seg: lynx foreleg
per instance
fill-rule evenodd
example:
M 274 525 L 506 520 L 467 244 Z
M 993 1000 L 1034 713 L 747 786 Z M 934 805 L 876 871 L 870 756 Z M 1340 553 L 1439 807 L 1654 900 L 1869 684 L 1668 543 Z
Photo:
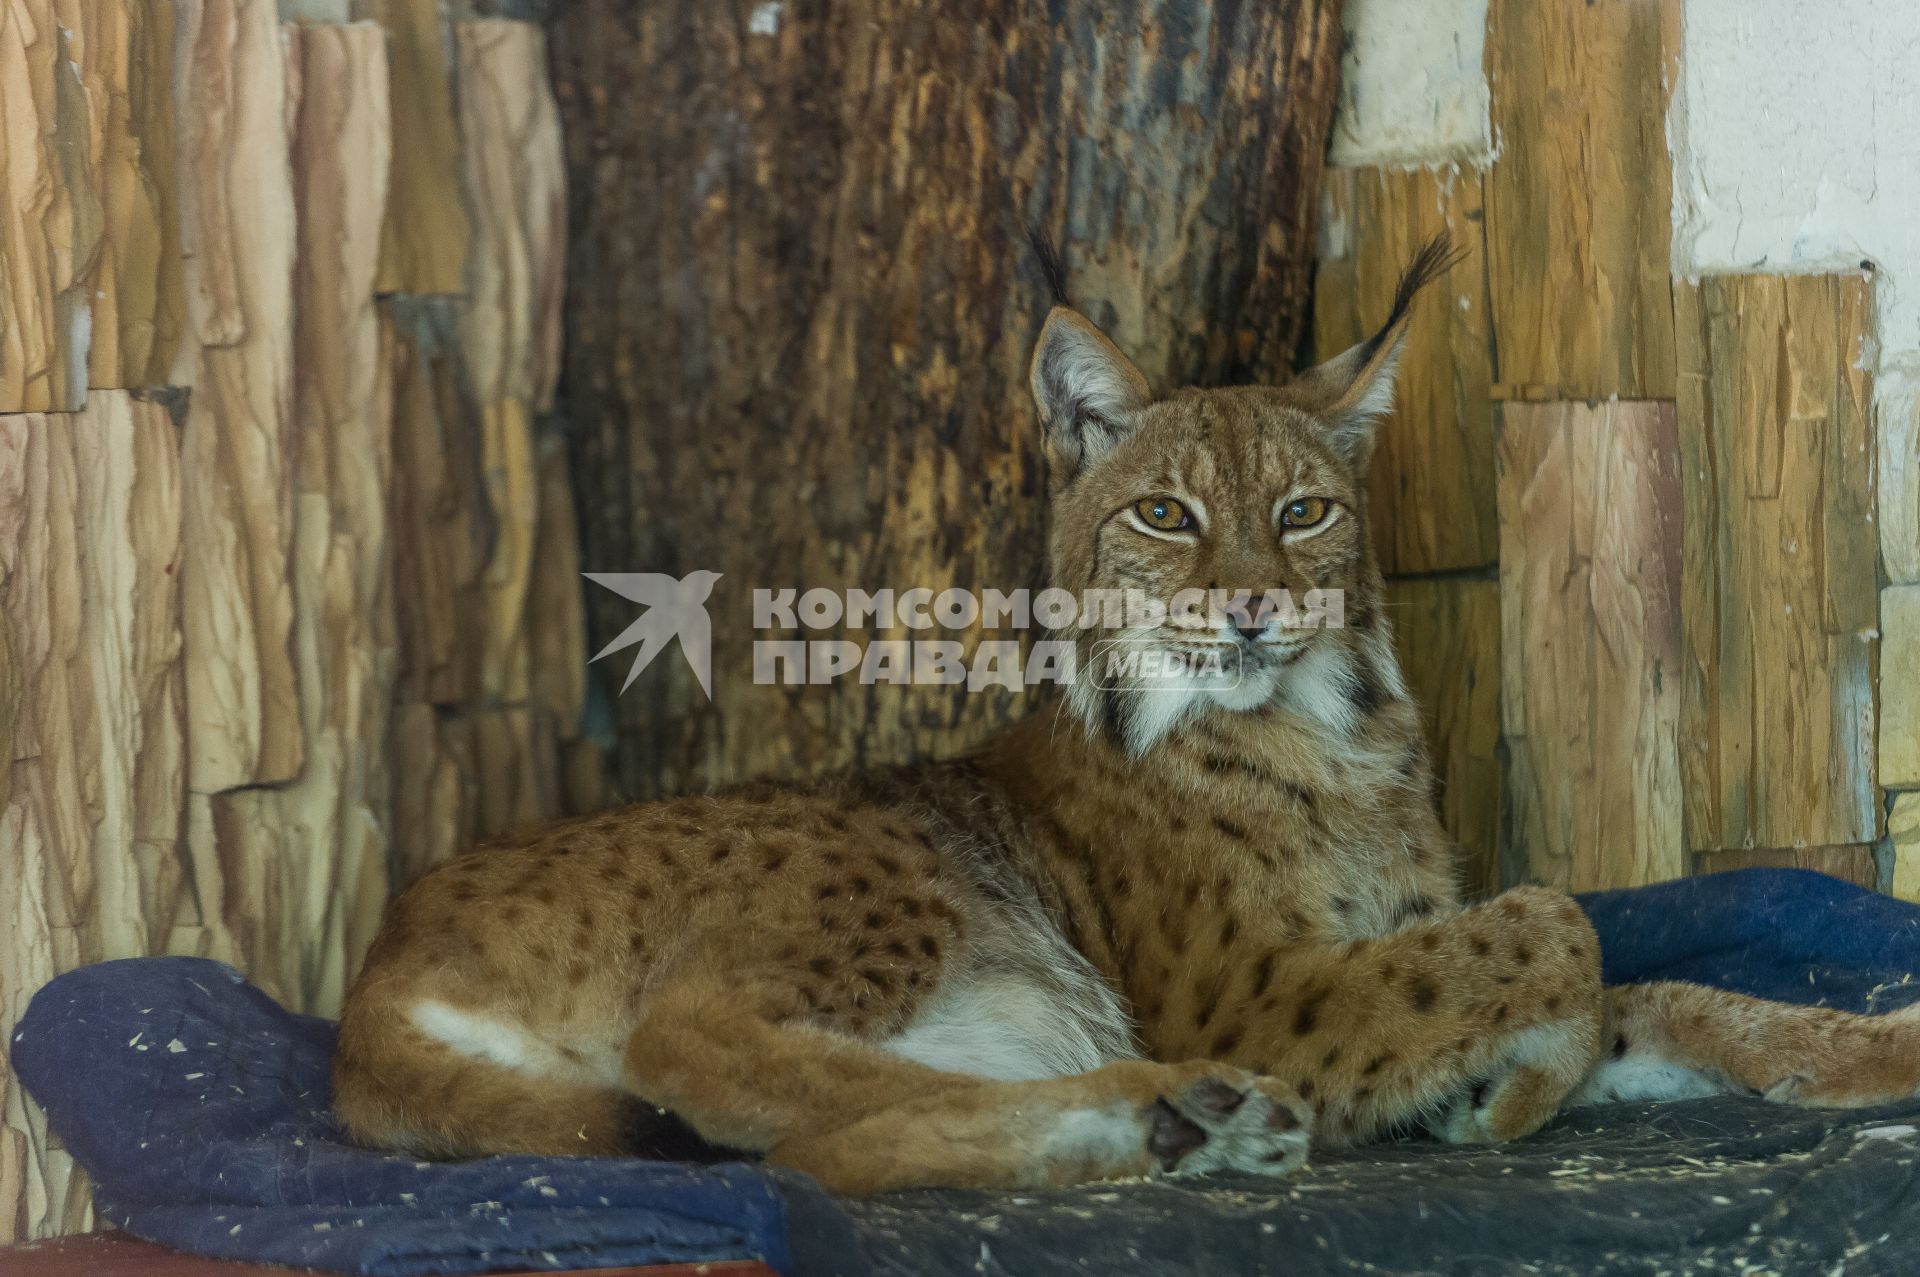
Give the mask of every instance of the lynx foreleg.
M 766 1154 L 770 1162 L 809 1172 L 835 1192 L 862 1194 L 908 1187 L 1032 1188 L 1150 1174 L 1189 1174 L 1224 1169 L 1279 1175 L 1305 1160 L 1311 1110 L 1278 1082 L 1213 1062 L 1174 1065 L 1125 1060 L 1082 1074 L 1031 1081 L 995 1081 L 932 1069 L 884 1050 L 879 1044 L 804 1023 L 799 1002 L 779 981 L 725 972 L 681 977 L 657 991 L 626 1049 L 625 1078 L 631 1092 L 685 1120 L 708 1141 Z
M 1239 974 L 1251 1017 L 1226 1057 L 1289 1082 L 1317 1108 L 1316 1141 L 1338 1143 L 1370 1138 L 1398 1127 L 1426 1124 L 1455 1141 L 1505 1140 L 1528 1134 L 1553 1114 L 1597 1058 L 1602 1013 L 1597 940 L 1582 911 L 1564 894 L 1522 887 L 1477 907 L 1385 936 L 1332 948 L 1275 951 Z

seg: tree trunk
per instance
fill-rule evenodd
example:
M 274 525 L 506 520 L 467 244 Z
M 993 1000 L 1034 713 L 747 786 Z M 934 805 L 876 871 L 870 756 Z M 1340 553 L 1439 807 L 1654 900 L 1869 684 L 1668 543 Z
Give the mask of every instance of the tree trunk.
M 789 636 L 753 629 L 754 589 L 1021 588 L 1037 584 L 1044 557 L 1045 479 L 1025 383 L 1030 345 L 1050 303 L 1023 236 L 1030 221 L 1061 242 L 1075 299 L 1161 387 L 1277 378 L 1289 369 L 1306 317 L 1322 159 L 1334 106 L 1340 37 L 1339 0 L 999 0 L 791 0 L 685 5 L 580 0 L 554 7 L 550 30 L 571 166 L 571 271 L 562 405 L 571 429 L 586 572 L 723 572 L 709 605 L 715 635 L 711 705 L 676 651 L 655 660 L 617 700 L 618 782 L 637 797 L 763 772 L 791 775 L 957 749 L 1028 709 L 1036 695 L 948 686 L 756 685 L 752 642 Z M 635 619 L 639 606 L 595 589 L 590 620 L 597 650 Z M 633 648 L 596 667 L 598 695 L 613 696 L 630 666 Z M 1019 638 L 972 627 L 962 640 Z M 875 638 L 950 638 L 896 629 Z

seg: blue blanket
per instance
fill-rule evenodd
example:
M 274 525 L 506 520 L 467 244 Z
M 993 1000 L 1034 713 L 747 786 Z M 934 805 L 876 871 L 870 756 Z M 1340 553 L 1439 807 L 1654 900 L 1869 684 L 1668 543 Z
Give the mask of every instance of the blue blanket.
M 149 1239 L 204 1254 L 361 1273 L 412 1274 L 758 1258 L 780 1271 L 880 1271 L 854 1258 L 875 1215 L 867 1206 L 848 1212 L 805 1179 L 741 1165 L 699 1167 L 624 1159 L 499 1158 L 433 1165 L 344 1145 L 327 1109 L 327 1072 L 334 1031 L 328 1022 L 288 1013 L 224 965 L 194 958 L 156 958 L 104 963 L 60 976 L 35 996 L 12 1042 L 13 1066 L 94 1182 L 101 1216 Z M 1585 898 L 1600 935 L 1610 983 L 1675 977 L 1788 1000 L 1883 1012 L 1920 997 L 1920 909 L 1801 870 L 1749 870 Z M 1178 1226 L 1191 1237 L 1194 1215 Z

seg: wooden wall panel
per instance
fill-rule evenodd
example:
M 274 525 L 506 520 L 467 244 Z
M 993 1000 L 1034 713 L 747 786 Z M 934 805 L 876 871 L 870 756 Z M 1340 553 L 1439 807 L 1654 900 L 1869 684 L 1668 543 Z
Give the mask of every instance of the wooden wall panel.
M 391 559 L 400 657 L 400 701 L 454 705 L 478 699 L 481 691 L 481 645 L 469 639 L 488 630 L 486 572 L 496 531 L 482 460 L 480 415 L 466 382 L 450 302 L 416 301 L 386 307 L 382 343 L 394 395 Z
M 1499 152 L 1487 182 L 1486 220 L 1500 396 L 1527 399 L 1667 398 L 1674 394 L 1675 363 L 1669 261 L 1671 176 L 1665 137 L 1663 11 L 1677 0 L 1589 0 L 1585 3 L 1490 0 L 1486 45 L 1494 130 Z
M 548 81 L 545 37 L 538 27 L 511 21 L 480 21 L 456 24 L 463 186 L 473 230 L 460 329 L 476 396 L 486 406 L 512 400 L 537 411 L 551 408 L 558 378 L 566 253 L 566 182 L 559 117 Z
M 57 0 L 14 0 L 0 8 L 0 412 L 73 410 L 85 402 L 87 383 L 87 338 L 92 301 L 86 277 L 99 236 L 99 201 L 86 165 L 69 163 L 69 157 L 87 154 L 87 115 L 69 70 L 71 55 L 57 16 Z
M 1889 787 L 1920 786 L 1920 585 L 1888 587 L 1880 594 L 1881 659 L 1879 673 L 1880 708 L 1878 746 L 1878 784 Z
M 73 99 L 85 116 L 86 160 L 97 205 L 97 248 L 85 277 L 91 299 L 89 381 L 94 387 L 132 388 L 165 385 L 184 320 L 185 299 L 174 172 L 176 161 L 172 79 L 175 27 L 175 0 L 57 0 L 58 15 L 80 84 Z
M 1388 595 L 1399 654 L 1410 689 L 1421 706 L 1438 786 L 1437 798 L 1443 825 L 1462 849 L 1463 880 L 1473 893 L 1491 893 L 1501 886 L 1499 851 L 1502 781 L 1500 755 L 1500 591 L 1494 578 L 1451 577 L 1388 582 Z
M 100 958 L 171 951 L 228 960 L 297 1009 L 336 1008 L 397 873 L 606 791 L 600 743 L 585 736 L 583 607 L 563 439 L 536 446 L 535 407 L 552 397 L 563 193 L 538 29 L 482 26 L 470 41 L 483 146 L 462 171 L 436 0 L 364 0 L 393 26 L 341 24 L 348 0 L 300 0 L 277 6 L 251 0 L 23 0 L 0 7 L 0 144 L 11 201 L 0 217 L 0 384 L 67 407 L 97 386 L 71 413 L 22 413 L 0 392 L 0 893 L 10 920 L 0 944 L 0 1041 L 37 987 L 59 972 Z M 86 1227 L 88 1188 L 0 1057 L 0 1241 Z M 381 282 L 454 293 L 465 285 L 467 198 L 491 209 L 476 271 L 484 303 L 466 310 L 456 297 L 375 301 Z M 414 207 L 390 222 L 388 177 L 402 175 Z M 389 110 L 395 86 L 441 130 Z M 494 398 L 479 399 L 465 352 L 472 341 Z M 412 65 L 389 67 L 389 29 L 415 38 L 396 42 Z M 388 161 L 397 126 L 406 157 Z
M 1679 403 L 1687 528 L 1684 605 L 1687 658 L 1682 721 L 1688 847 L 1693 850 L 1857 844 L 1878 837 L 1879 798 L 1874 779 L 1875 681 L 1879 645 L 1868 374 L 1862 369 L 1870 321 L 1870 289 L 1856 276 L 1727 276 L 1676 288 L 1682 372 Z
M 394 881 L 401 888 L 431 866 L 482 839 L 559 815 L 562 809 L 560 772 L 553 727 L 541 710 L 524 706 L 449 713 L 418 703 L 400 706 L 395 715 Z
M 1893 861 L 1891 887 L 1892 894 L 1901 899 L 1920 903 L 1920 793 L 1908 792 L 1894 796 L 1887 819 L 1887 829 Z
M 177 929 L 198 926 L 198 890 L 177 850 L 185 795 L 185 728 L 177 567 L 180 553 L 181 486 L 176 428 L 164 407 L 103 390 L 79 414 L 0 416 L 0 616 L 11 672 L 3 677 L 14 711 L 0 751 L 0 899 L 7 902 L 8 925 L 0 935 L 0 1041 L 6 1041 L 32 993 L 53 974 L 84 962 L 165 950 Z M 85 1189 L 0 1061 L 0 1180 L 16 1184 L 16 1195 L 0 1199 L 0 1241 L 86 1223 Z
M 181 77 L 176 84 L 182 148 L 180 175 L 190 321 L 180 381 L 193 387 L 184 443 L 186 471 L 196 477 L 187 490 L 184 568 L 188 693 L 195 729 L 190 744 L 192 785 L 200 793 L 292 779 L 301 764 L 300 720 L 290 647 L 293 605 L 289 566 L 292 543 L 292 282 L 296 236 L 288 137 L 288 87 L 279 25 L 272 6 L 244 0 L 185 0 L 181 7 Z
M 570 460 L 562 439 L 550 436 L 540 442 L 537 465 L 538 519 L 534 540 L 535 551 L 524 623 L 530 650 L 530 689 L 532 702 L 545 711 L 563 741 L 577 737 L 582 730 L 587 694 L 587 638 L 575 509 L 570 478 Z
M 1814 847 L 1791 849 L 1759 849 L 1692 853 L 1693 872 L 1697 874 L 1712 873 L 1752 867 L 1807 869 L 1829 875 L 1871 890 L 1877 886 L 1878 871 L 1873 847 L 1869 845 L 1834 847 Z
M 1502 407 L 1498 449 L 1501 544 L 1502 710 L 1511 766 L 1507 779 L 1509 858 L 1551 885 L 1582 890 L 1655 882 L 1684 874 L 1678 759 L 1681 517 L 1675 415 L 1671 403 L 1615 402 L 1604 404 L 1507 404 Z
M 1319 358 L 1328 358 L 1372 334 L 1385 321 L 1399 275 L 1430 236 L 1444 229 L 1468 255 L 1417 302 L 1396 386 L 1396 410 L 1380 427 L 1370 471 L 1370 515 L 1382 569 L 1389 575 L 1484 567 L 1497 559 L 1489 328 L 1480 175 L 1472 171 L 1398 171 L 1365 169 L 1329 171 L 1315 298 L 1315 340 Z
M 461 195 L 459 137 L 455 122 L 451 73 L 444 51 L 448 38 L 442 19 L 442 0 L 355 0 L 355 16 L 378 20 L 389 32 L 392 111 L 406 126 L 394 131 L 391 191 L 378 287 L 380 293 L 457 294 L 464 288 L 470 223 Z
M 299 182 L 299 261 L 295 295 L 299 437 L 293 561 L 293 656 L 298 677 L 302 767 L 286 784 L 239 789 L 213 797 L 214 854 L 226 864 L 247 866 L 262 919 L 258 948 L 246 954 L 249 974 L 291 1006 L 322 1015 L 336 1010 L 385 904 L 388 885 L 388 730 L 395 660 L 386 586 L 386 505 L 389 482 L 390 383 L 383 373 L 374 291 L 385 209 L 389 128 L 385 34 L 377 25 L 288 27 L 289 62 L 300 87 L 293 143 Z
M 538 486 L 532 421 L 523 400 L 503 399 L 483 407 L 479 442 L 483 477 L 494 524 L 494 537 L 484 576 L 486 623 L 482 630 L 461 635 L 458 641 L 477 646 L 482 697 L 493 703 L 523 703 L 531 693 L 529 615 L 538 515 Z

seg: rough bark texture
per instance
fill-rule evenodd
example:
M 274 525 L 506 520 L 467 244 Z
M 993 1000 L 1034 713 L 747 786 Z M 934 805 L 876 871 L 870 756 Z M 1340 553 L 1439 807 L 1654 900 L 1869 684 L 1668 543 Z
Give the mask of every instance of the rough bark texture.
M 1879 836 L 1880 802 L 1874 767 L 1879 634 L 1870 420 L 1871 384 L 1863 354 L 1871 334 L 1871 286 L 1865 278 L 1852 276 L 1725 276 L 1676 287 L 1679 320 L 1681 444 L 1686 518 L 1685 592 L 1686 672 L 1681 723 L 1688 848 L 1695 851 L 1872 843 Z
M 290 153 L 288 80 L 280 26 L 272 6 L 246 0 L 181 0 L 176 90 L 180 121 L 183 239 L 190 317 L 175 383 L 193 387 L 183 444 L 185 470 L 199 479 L 185 488 L 183 584 L 189 707 L 196 729 L 190 742 L 190 784 L 199 793 L 292 779 L 301 764 L 300 710 L 291 653 L 292 597 L 293 344 L 292 293 L 296 232 Z
M 1322 157 L 1334 98 L 1340 33 L 1336 0 L 1280 0 L 1266 5 L 923 0 L 652 6 L 588 0 L 555 8 L 550 27 L 574 184 L 566 400 L 573 439 L 586 571 L 724 572 L 712 599 L 715 704 L 709 705 L 676 652 L 656 661 L 618 702 L 620 779 L 642 796 L 760 771 L 794 774 L 963 746 L 1026 707 L 1026 695 L 961 694 L 949 687 L 755 686 L 749 596 L 754 587 L 1022 587 L 1035 583 L 1043 556 L 1043 474 L 1024 382 L 1030 344 L 1050 303 L 1022 239 L 1030 220 L 1061 240 L 1076 300 L 1137 360 L 1156 387 L 1272 378 L 1286 373 L 1304 326 Z M 604 644 L 634 619 L 636 608 L 609 594 L 593 599 L 593 637 Z
M 172 948 L 226 955 L 179 845 L 185 790 L 185 728 L 178 576 L 182 485 L 176 427 L 163 406 L 103 390 L 79 414 L 0 416 L 0 646 L 11 654 L 0 680 L 0 739 L 0 896 L 7 920 L 0 932 L 0 1034 L 7 1038 L 28 1000 L 46 979 L 82 963 Z M 85 1185 L 67 1158 L 51 1155 L 45 1118 L 25 1098 L 0 1062 L 0 1242 L 34 1231 L 81 1228 L 89 1217 Z

